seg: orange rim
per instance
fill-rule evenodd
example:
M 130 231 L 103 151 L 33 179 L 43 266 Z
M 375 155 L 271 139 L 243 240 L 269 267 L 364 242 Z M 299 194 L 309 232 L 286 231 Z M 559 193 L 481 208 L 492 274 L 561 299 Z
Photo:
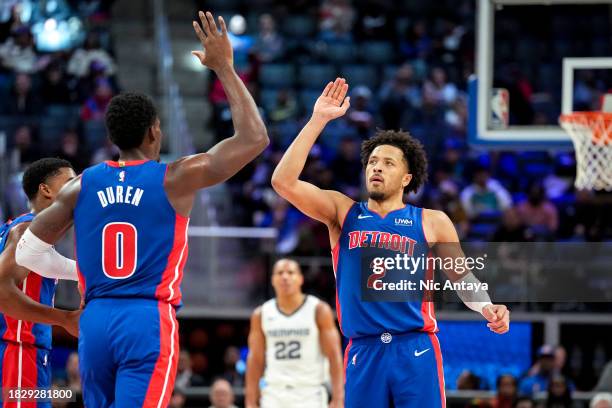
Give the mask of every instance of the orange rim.
M 583 125 L 592 129 L 592 139 L 593 143 L 609 145 L 612 141 L 612 113 L 604 112 L 573 112 L 573 113 L 561 115 L 559 119 L 560 123 L 575 124 Z

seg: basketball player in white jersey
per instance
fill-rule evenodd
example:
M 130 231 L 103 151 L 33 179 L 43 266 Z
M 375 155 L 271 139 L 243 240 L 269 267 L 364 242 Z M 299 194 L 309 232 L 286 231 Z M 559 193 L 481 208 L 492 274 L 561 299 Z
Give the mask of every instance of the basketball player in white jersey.
M 326 408 L 344 408 L 344 383 L 340 339 L 332 311 L 328 304 L 311 295 L 307 295 L 302 292 L 303 277 L 300 267 L 294 260 L 280 259 L 274 265 L 272 275 L 272 284 L 276 296 L 256 309 L 252 314 L 249 338 L 249 353 L 247 361 L 245 408 Z M 331 403 L 324 385 L 329 360 L 329 374 L 331 378 L 332 392 Z M 265 384 L 260 393 L 260 381 L 263 375 Z

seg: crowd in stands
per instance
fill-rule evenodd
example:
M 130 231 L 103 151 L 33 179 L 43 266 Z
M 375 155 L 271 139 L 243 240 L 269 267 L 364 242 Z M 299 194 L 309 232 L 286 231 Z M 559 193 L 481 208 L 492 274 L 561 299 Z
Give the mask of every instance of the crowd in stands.
M 108 1 L 76 2 L 71 9 L 68 3 L 57 1 L 55 13 L 71 15 L 83 21 L 83 41 L 71 47 L 52 51 L 41 51 L 36 43 L 32 28 L 37 24 L 56 18 L 55 14 L 44 15 L 50 10 L 37 2 L 15 1 L 3 3 L 0 13 L 8 18 L 0 24 L 0 129 L 6 148 L 4 164 L 4 170 L 15 174 L 0 195 L 0 217 L 5 218 L 25 212 L 27 203 L 19 185 L 19 175 L 21 170 L 30 163 L 44 156 L 55 156 L 70 160 L 78 173 L 91 164 L 116 157 L 118 151 L 107 143 L 103 118 L 105 110 L 112 96 L 119 91 L 116 79 L 116 62 L 113 56 L 109 27 Z M 26 5 L 30 11 L 25 13 Z

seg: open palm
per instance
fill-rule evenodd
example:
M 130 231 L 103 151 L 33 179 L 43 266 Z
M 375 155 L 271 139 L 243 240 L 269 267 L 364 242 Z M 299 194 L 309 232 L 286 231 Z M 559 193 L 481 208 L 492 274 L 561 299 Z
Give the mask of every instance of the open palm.
M 335 119 L 344 115 L 350 106 L 350 97 L 346 97 L 349 87 L 344 78 L 338 78 L 333 82 L 329 82 L 323 92 L 314 105 L 313 116 L 328 121 Z

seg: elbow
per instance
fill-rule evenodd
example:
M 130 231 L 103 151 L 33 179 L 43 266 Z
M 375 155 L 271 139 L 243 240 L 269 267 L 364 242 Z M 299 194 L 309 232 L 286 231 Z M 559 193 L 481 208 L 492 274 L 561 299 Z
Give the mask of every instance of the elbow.
M 279 174 L 278 168 L 277 168 L 272 175 L 271 184 L 273 188 L 279 195 L 284 196 L 289 189 L 289 185 L 288 180 L 287 178 L 282 176 L 282 174 Z
M 257 145 L 260 153 L 264 151 L 269 145 L 270 143 L 270 139 L 268 135 L 267 129 L 265 127 L 262 122 L 261 128 L 257 132 Z

